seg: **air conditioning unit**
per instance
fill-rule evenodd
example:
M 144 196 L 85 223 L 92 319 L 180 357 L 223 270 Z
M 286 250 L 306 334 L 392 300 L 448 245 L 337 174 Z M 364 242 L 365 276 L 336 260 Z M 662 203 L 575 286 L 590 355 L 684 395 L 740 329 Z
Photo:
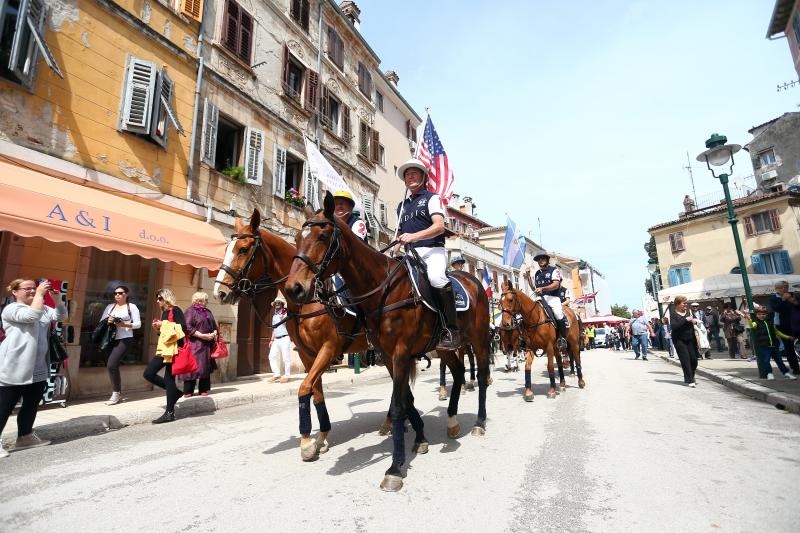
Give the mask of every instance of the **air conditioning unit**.
M 409 149 L 412 155 L 413 155 L 416 153 L 417 143 L 414 141 L 410 140 L 408 141 L 409 145 Z
M 777 178 L 778 175 L 777 170 L 772 170 L 765 172 L 760 175 L 760 180 L 764 181 Z

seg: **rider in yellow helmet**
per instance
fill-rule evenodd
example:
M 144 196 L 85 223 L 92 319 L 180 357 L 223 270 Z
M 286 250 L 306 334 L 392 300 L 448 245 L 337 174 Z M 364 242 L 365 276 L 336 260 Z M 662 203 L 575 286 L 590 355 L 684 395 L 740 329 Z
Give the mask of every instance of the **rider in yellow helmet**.
M 366 224 L 359 216 L 353 213 L 355 202 L 352 193 L 346 190 L 340 190 L 334 193 L 334 211 L 335 215 L 345 222 L 351 229 L 354 233 L 367 242 L 368 233 Z

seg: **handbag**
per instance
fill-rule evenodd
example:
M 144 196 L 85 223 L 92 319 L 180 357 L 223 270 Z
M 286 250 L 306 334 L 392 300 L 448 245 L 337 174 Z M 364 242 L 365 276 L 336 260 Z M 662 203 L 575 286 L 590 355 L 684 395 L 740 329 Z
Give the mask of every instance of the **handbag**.
M 93 343 L 102 351 L 104 351 L 110 348 L 116 339 L 116 326 L 108 324 L 107 320 L 101 320 L 93 331 L 91 339 Z
M 173 356 L 171 369 L 173 377 L 182 374 L 188 374 L 196 372 L 198 369 L 198 364 L 191 350 L 190 343 L 185 341 L 183 346 L 178 348 L 178 352 Z
M 220 334 L 218 334 L 216 343 L 211 353 L 210 357 L 213 359 L 220 359 L 228 357 L 228 347 L 223 339 Z
M 63 363 L 68 357 L 67 351 L 60 334 L 55 328 L 51 328 L 48 338 L 48 356 L 51 364 Z

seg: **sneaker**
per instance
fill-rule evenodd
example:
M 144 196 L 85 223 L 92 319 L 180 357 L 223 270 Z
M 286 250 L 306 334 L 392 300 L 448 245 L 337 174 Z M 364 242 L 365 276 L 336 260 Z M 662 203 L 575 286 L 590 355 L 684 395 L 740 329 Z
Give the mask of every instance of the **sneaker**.
M 767 380 L 774 380 L 775 378 L 773 373 L 768 373 L 766 377 Z
M 640 355 L 641 354 L 635 354 L 635 359 L 639 359 Z
M 52 441 L 40 439 L 33 431 L 30 434 L 17 438 L 13 450 L 17 451 L 25 449 L 43 446 L 50 445 Z
M 642 360 L 644 361 L 648 361 L 648 358 L 647 357 L 643 357 Z
M 787 379 L 792 380 L 796 380 L 797 378 L 790 372 L 788 372 L 784 374 L 784 378 Z
M 287 377 L 281 377 L 279 380 L 280 383 L 287 383 L 291 380 Z
M 163 414 L 158 418 L 152 421 L 152 424 L 159 424 L 167 422 L 171 422 L 175 420 L 175 418 L 174 411 L 165 411 L 165 413 Z
M 691 388 L 696 388 L 696 383 L 694 382 L 690 383 L 687 385 Z
M 119 392 L 112 392 L 112 394 L 110 398 L 106 403 L 106 405 L 115 405 L 121 402 L 121 393 Z

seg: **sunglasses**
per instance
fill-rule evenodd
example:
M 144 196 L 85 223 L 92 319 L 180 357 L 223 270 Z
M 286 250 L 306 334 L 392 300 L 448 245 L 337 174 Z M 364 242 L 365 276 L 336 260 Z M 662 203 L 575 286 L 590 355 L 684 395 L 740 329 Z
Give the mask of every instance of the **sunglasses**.
M 164 298 L 161 296 L 157 296 L 157 301 L 163 301 Z
M 124 295 L 127 293 L 123 292 L 114 292 L 114 295 Z

